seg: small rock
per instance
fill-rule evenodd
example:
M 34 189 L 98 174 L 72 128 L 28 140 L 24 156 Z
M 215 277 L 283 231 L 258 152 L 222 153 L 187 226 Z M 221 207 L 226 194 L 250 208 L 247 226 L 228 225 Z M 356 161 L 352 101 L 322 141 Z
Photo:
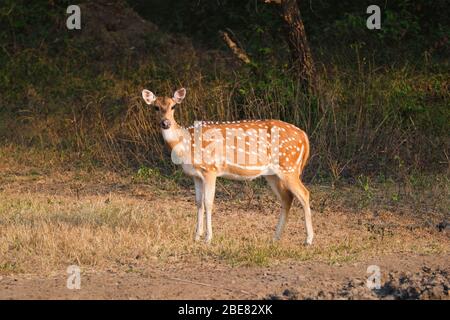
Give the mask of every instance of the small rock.
M 430 295 L 432 299 L 443 299 L 444 297 L 444 291 L 442 286 L 436 286 L 431 289 L 431 293 Z
M 423 266 L 422 269 L 423 271 L 429 273 L 431 270 L 432 269 L 426 266 Z
M 450 231 L 450 223 L 447 222 L 447 221 L 444 221 L 440 222 L 440 223 L 436 225 L 436 229 L 437 228 L 439 232 L 443 232 Z

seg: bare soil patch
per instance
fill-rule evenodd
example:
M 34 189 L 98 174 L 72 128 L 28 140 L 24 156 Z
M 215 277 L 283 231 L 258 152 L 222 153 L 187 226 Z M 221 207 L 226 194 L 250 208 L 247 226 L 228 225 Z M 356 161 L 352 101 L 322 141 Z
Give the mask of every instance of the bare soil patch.
M 100 272 L 88 272 L 81 274 L 81 290 L 70 290 L 66 288 L 67 274 L 60 273 L 47 277 L 40 277 L 35 275 L 5 276 L 0 281 L 0 299 L 401 299 L 449 299 L 449 256 L 438 257 L 434 256 L 406 255 L 400 257 L 387 256 L 343 265 L 330 265 L 318 262 L 292 263 L 268 267 L 236 267 L 220 264 L 209 263 L 155 265 L 125 273 L 112 271 Z M 381 290 L 369 290 L 365 284 L 367 276 L 366 269 L 369 264 L 380 265 L 383 285 Z

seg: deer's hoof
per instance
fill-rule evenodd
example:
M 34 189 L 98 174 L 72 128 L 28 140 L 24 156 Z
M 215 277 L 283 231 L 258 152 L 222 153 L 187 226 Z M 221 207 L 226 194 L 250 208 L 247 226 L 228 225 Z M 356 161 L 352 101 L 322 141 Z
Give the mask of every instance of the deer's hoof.
M 313 237 L 308 237 L 305 242 L 305 244 L 304 242 L 305 246 L 309 246 L 312 245 L 313 239 Z

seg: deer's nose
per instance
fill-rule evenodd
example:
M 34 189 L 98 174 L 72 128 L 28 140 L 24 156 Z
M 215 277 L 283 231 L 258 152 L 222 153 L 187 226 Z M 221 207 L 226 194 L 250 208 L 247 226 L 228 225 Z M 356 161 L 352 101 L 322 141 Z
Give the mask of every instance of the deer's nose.
M 171 125 L 171 124 L 170 120 L 166 119 L 165 119 L 161 121 L 160 124 L 161 128 L 164 129 L 169 129 Z

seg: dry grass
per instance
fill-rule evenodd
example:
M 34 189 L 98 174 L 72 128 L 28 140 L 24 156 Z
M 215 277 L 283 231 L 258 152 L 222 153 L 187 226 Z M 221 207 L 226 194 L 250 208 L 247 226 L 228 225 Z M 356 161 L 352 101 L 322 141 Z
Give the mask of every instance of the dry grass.
M 369 202 L 367 192 L 356 186 L 334 189 L 324 186 L 311 186 L 312 191 L 316 242 L 311 248 L 302 246 L 305 236 L 302 213 L 297 204 L 293 210 L 282 241 L 276 244 L 271 241 L 278 215 L 278 205 L 270 193 L 258 185 L 228 184 L 223 182 L 219 185 L 213 224 L 215 238 L 210 246 L 194 242 L 195 210 L 192 189 L 170 184 L 162 186 L 152 182 L 144 183 L 138 179 L 101 171 L 85 172 L 77 170 L 48 172 L 38 168 L 18 169 L 16 160 L 5 160 L 0 168 L 0 273 L 26 273 L 41 274 L 63 269 L 72 264 L 77 264 L 86 269 L 105 270 L 111 269 L 132 270 L 136 267 L 159 263 L 210 262 L 214 261 L 235 265 L 271 265 L 292 261 L 321 261 L 329 263 L 343 263 L 391 253 L 441 254 L 449 252 L 450 240 L 445 234 L 438 232 L 434 226 L 445 214 L 436 204 L 421 208 L 428 214 L 414 214 L 406 201 L 389 202 L 384 188 L 380 191 L 373 187 Z M 430 200 L 448 205 L 437 197 Z

